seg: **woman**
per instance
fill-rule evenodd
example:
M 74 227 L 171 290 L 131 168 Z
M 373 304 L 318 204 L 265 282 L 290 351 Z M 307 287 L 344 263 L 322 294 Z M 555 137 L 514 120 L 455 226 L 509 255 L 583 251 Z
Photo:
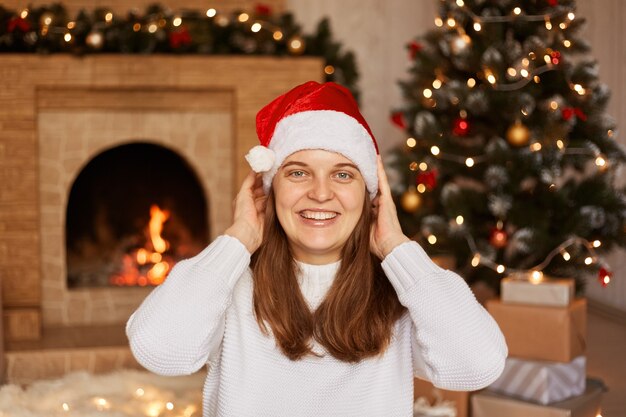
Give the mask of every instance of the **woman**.
M 176 264 L 164 284 L 155 289 L 128 321 L 127 332 L 134 355 L 145 368 L 163 375 L 190 374 L 208 365 L 203 404 L 203 416 L 412 416 L 413 376 L 431 381 L 438 387 L 454 390 L 475 390 L 487 386 L 500 375 L 508 351 L 497 324 L 476 301 L 462 278 L 435 265 L 418 244 L 403 236 L 375 141 L 351 94 L 338 84 L 308 82 L 275 99 L 257 114 L 257 131 L 261 144 L 246 156 L 254 171 L 245 178 L 234 204 L 233 224 L 198 256 Z

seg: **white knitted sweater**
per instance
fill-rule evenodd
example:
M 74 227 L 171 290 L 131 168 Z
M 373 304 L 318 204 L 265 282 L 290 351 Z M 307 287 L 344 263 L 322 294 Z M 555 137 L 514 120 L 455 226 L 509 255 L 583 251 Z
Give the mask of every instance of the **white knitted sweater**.
M 282 354 L 272 337 L 262 334 L 254 316 L 252 298 L 252 279 L 249 267 L 250 254 L 238 240 L 229 236 L 220 236 L 196 257 L 177 263 L 163 284 L 154 290 L 127 322 L 127 333 L 134 356 L 144 367 L 158 374 L 169 375 L 191 374 L 207 364 L 209 370 L 204 388 L 203 417 L 299 417 L 303 416 L 412 417 L 413 375 L 431 381 L 438 387 L 454 390 L 475 390 L 487 386 L 501 374 L 507 354 L 505 341 L 496 323 L 477 301 L 462 278 L 435 265 L 419 245 L 411 242 L 398 246 L 382 261 L 383 268 L 407 311 L 395 324 L 392 341 L 383 355 L 352 364 L 339 361 L 329 354 L 292 361 Z M 300 264 L 299 284 L 312 309 L 318 305 L 332 282 L 339 263 L 320 266 Z M 314 351 L 325 353 L 323 347 L 314 344 Z

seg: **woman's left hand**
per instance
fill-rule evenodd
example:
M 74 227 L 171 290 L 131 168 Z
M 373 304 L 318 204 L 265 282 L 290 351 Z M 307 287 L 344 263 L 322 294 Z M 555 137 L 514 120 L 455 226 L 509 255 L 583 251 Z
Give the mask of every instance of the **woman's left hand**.
M 392 198 L 391 192 L 380 155 L 378 158 L 377 164 L 379 187 L 379 192 L 376 198 L 372 201 L 374 220 L 371 228 L 370 239 L 370 249 L 379 259 L 383 259 L 397 246 L 410 240 L 408 237 L 403 234 L 397 215 L 396 208 Z

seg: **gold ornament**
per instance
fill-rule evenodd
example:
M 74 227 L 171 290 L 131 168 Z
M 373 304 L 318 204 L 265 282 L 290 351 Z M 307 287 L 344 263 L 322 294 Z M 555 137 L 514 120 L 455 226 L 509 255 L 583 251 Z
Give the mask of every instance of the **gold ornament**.
M 401 205 L 403 209 L 407 212 L 412 213 L 416 212 L 419 208 L 421 204 L 422 199 L 418 192 L 412 187 L 404 193 L 401 198 Z
M 295 35 L 289 39 L 288 44 L 287 44 L 289 52 L 294 55 L 299 55 L 303 53 L 305 48 L 305 42 L 303 38 L 297 35 Z
M 511 145 L 520 147 L 528 144 L 530 137 L 530 132 L 528 128 L 521 121 L 517 120 L 514 124 L 510 126 L 506 133 L 506 139 Z

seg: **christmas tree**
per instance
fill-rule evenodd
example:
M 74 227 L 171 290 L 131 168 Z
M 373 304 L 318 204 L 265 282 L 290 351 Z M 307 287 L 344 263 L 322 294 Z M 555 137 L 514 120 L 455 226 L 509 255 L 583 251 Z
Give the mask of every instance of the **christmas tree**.
M 604 112 L 610 95 L 608 88 L 598 80 L 598 65 L 589 55 L 589 46 L 580 33 L 585 19 L 576 16 L 574 0 L 441 0 L 435 28 L 408 44 L 411 63 L 408 79 L 400 82 L 405 104 L 393 112 L 392 121 L 407 132 L 406 144 L 392 153 L 388 166 L 396 171 L 395 190 L 400 218 L 406 233 L 418 240 L 431 256 L 445 254 L 453 256 L 455 267 L 470 283 L 481 279 L 497 289 L 500 279 L 507 275 L 569 277 L 575 279 L 580 291 L 588 274 L 596 275 L 603 286 L 609 282 L 612 273 L 600 255 L 617 245 L 626 246 L 626 191 L 615 186 L 615 179 L 626 154 L 617 142 L 615 121 Z

